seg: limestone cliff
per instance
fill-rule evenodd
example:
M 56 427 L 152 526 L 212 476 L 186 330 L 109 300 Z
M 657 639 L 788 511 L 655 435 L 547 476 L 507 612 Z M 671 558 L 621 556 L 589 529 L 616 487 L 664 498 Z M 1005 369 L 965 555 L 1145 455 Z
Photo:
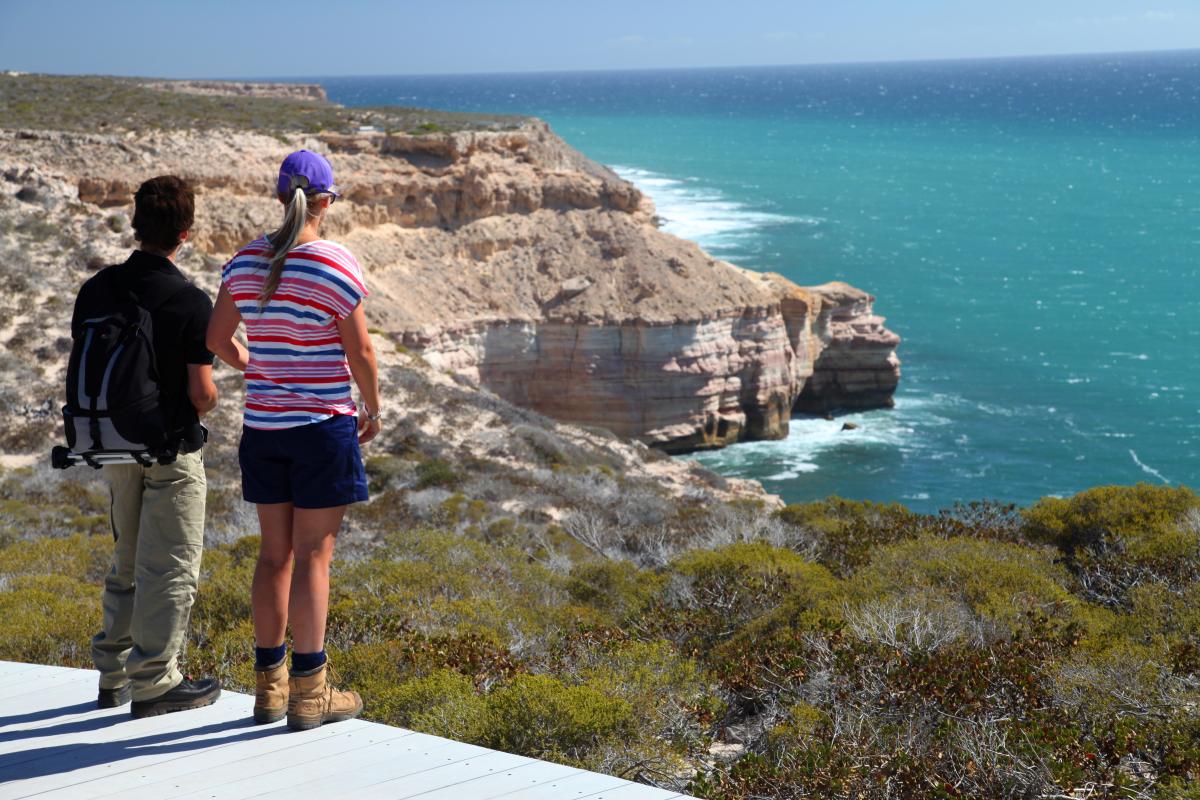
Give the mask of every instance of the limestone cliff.
M 345 195 L 330 211 L 328 234 L 345 242 L 362 260 L 374 294 L 368 305 L 372 326 L 434 365 L 462 374 L 505 399 L 559 419 L 601 428 L 675 452 L 785 435 L 792 411 L 888 406 L 900 372 L 894 351 L 899 341 L 872 312 L 872 296 L 841 283 L 802 288 L 777 275 L 760 275 L 712 258 L 695 245 L 656 229 L 653 204 L 629 183 L 570 148 L 542 123 L 531 120 L 514 129 L 417 135 L 374 133 L 270 136 L 242 131 L 97 134 L 35 131 L 0 132 L 4 166 L 18 183 L 21 175 L 56 175 L 74 184 L 82 207 L 127 212 L 135 185 L 151 174 L 176 171 L 198 186 L 197 228 L 192 241 L 215 265 L 239 245 L 277 224 L 280 206 L 270 195 L 274 172 L 284 153 L 301 146 L 328 152 Z M 116 258 L 120 253 L 97 252 L 93 259 Z

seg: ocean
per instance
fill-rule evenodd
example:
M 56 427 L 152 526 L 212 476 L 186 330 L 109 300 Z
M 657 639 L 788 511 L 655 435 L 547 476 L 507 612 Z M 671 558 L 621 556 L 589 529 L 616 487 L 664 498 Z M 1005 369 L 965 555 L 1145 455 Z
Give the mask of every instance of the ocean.
M 721 474 L 754 478 L 789 501 L 842 497 L 900 502 L 924 512 L 982 498 L 1022 504 L 1103 484 L 1160 483 L 1196 485 L 1200 476 L 1200 331 L 1194 318 L 1200 306 L 1200 51 L 1170 53 L 859 65 L 512 75 L 319 78 L 333 100 L 348 105 L 388 104 L 537 115 L 580 150 L 633 181 L 654 199 L 668 231 L 695 240 L 717 256 L 751 269 L 776 271 L 804 285 L 842 279 L 877 295 L 876 309 L 902 337 L 903 374 L 894 409 L 851 414 L 835 419 L 796 417 L 787 440 L 742 444 L 694 457 Z

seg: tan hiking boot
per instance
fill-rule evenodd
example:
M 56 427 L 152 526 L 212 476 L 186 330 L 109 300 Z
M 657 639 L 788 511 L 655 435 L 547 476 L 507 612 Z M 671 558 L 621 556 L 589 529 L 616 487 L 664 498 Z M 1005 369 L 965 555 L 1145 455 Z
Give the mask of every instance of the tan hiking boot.
M 253 716 L 255 723 L 260 724 L 273 723 L 283 718 L 288 711 L 289 699 L 289 691 L 288 672 L 283 659 L 276 664 L 264 669 L 255 668 L 256 688 Z
M 315 728 L 327 722 L 343 721 L 357 717 L 363 709 L 362 699 L 356 692 L 335 690 L 330 683 L 333 678 L 328 662 L 315 670 L 307 673 L 291 672 L 289 682 L 289 694 L 287 708 L 287 726 L 294 730 L 305 730 Z

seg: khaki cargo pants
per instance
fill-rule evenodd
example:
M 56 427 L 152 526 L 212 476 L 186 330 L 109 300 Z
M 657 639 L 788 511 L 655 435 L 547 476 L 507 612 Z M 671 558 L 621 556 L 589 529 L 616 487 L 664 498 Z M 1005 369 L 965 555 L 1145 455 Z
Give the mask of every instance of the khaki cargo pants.
M 92 639 L 93 662 L 100 673 L 100 689 L 117 689 L 131 682 L 134 701 L 151 700 L 178 685 L 184 679 L 177 665 L 196 592 L 202 552 L 206 491 L 202 452 L 181 454 L 173 464 L 144 467 L 136 465 L 109 465 L 102 468 L 112 495 L 111 520 L 115 541 L 112 567 L 105 580 L 102 598 L 104 629 Z

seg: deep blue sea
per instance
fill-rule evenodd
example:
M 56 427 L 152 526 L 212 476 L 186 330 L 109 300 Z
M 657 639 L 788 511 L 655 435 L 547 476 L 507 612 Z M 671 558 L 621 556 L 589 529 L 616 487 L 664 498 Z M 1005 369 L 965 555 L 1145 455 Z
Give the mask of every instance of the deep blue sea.
M 529 114 L 545 118 L 569 143 L 628 177 L 654 198 L 669 230 L 747 268 L 780 272 L 803 285 L 844 279 L 877 295 L 877 310 L 902 337 L 903 376 L 895 408 L 836 419 L 797 418 L 787 441 L 742 444 L 697 458 L 723 474 L 754 477 L 792 502 L 831 495 L 900 502 L 928 511 L 973 498 L 1025 502 L 1108 483 L 1200 483 L 1200 280 L 1200 50 L 1181 53 L 865 65 L 594 73 L 320 79 L 333 100 L 349 105 L 389 104 Z M 846 419 L 862 427 L 842 433 Z

